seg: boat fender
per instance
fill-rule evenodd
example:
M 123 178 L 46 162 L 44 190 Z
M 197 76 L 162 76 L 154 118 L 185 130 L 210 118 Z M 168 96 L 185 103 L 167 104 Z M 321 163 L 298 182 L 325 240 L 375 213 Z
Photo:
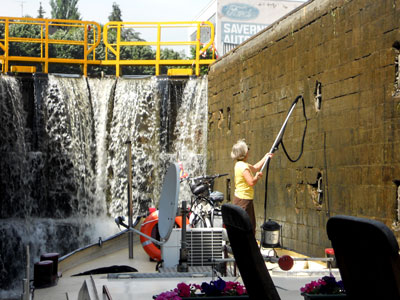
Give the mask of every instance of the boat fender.
M 144 234 L 153 238 L 159 239 L 158 230 L 158 219 L 158 210 L 151 213 L 144 221 L 141 226 L 140 231 Z M 150 258 L 157 261 L 161 261 L 161 251 L 159 247 L 150 240 L 144 236 L 140 236 L 140 240 L 143 248 Z M 180 228 L 182 228 L 182 217 L 178 215 L 175 219 L 175 224 Z M 186 224 L 189 224 L 189 221 L 186 217 Z

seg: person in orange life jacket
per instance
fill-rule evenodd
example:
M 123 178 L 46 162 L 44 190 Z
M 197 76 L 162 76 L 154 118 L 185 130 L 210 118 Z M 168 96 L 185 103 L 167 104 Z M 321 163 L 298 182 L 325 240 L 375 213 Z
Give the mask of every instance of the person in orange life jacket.
M 248 214 L 255 234 L 256 222 L 253 202 L 254 198 L 254 186 L 263 175 L 260 170 L 268 156 L 272 158 L 273 153 L 267 153 L 260 161 L 253 165 L 252 165 L 247 162 L 249 155 L 249 148 L 243 139 L 233 145 L 231 155 L 232 159 L 236 161 L 234 169 L 234 174 L 235 190 L 233 204 L 243 208 Z

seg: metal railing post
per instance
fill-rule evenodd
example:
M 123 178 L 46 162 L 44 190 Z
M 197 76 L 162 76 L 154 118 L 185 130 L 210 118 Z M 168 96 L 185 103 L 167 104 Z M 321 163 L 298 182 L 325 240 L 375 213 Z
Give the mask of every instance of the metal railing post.
M 200 61 L 200 39 L 201 35 L 200 30 L 201 32 L 201 27 L 199 23 L 197 27 L 196 45 L 196 52 L 195 56 L 196 61 L 195 72 L 196 76 L 199 76 L 200 72 L 199 59 Z
M 128 224 L 129 230 L 128 234 L 129 236 L 128 240 L 129 246 L 129 258 L 132 259 L 133 257 L 133 231 L 131 230 L 133 226 L 133 220 L 132 222 L 133 217 L 132 196 L 132 145 L 130 140 L 126 141 L 127 147 L 127 163 L 128 185 Z
M 156 59 L 156 76 L 160 75 L 160 67 L 161 49 L 161 44 L 160 46 L 161 38 L 161 26 L 159 23 L 157 26 L 157 42 Z
M 117 29 L 117 46 L 116 63 L 116 77 L 119 77 L 120 75 L 120 53 L 121 35 L 121 25 L 119 22 Z
M 9 52 L 9 21 L 10 20 L 6 19 L 5 24 L 5 40 L 4 47 L 5 45 L 4 58 L 4 72 L 7 73 L 9 69 L 9 64 L 8 60 Z
M 45 41 L 45 56 L 44 69 L 44 73 L 48 74 L 49 60 L 48 62 L 49 56 L 49 22 L 46 20 Z
M 84 26 L 84 58 L 83 71 L 83 75 L 86 76 L 87 76 L 87 63 L 88 57 L 87 59 L 88 51 L 88 26 L 86 23 Z

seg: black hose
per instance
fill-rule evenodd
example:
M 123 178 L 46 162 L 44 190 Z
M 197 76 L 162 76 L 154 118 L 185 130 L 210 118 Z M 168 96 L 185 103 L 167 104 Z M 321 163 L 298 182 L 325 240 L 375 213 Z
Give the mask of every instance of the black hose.
M 296 106 L 297 102 L 301 99 L 302 100 L 303 108 L 303 113 L 305 120 L 305 126 L 304 128 L 302 140 L 300 153 L 298 157 L 296 159 L 292 159 L 287 152 L 284 146 L 283 141 L 283 137 L 284 133 L 283 131 L 282 136 L 279 142 L 276 146 L 277 149 L 280 143 L 281 144 L 285 154 L 289 160 L 289 161 L 293 162 L 297 162 L 301 157 L 303 153 L 304 144 L 307 126 L 307 119 L 306 115 L 304 99 L 302 95 L 298 95 L 290 107 L 289 112 L 295 104 Z M 268 190 L 267 188 L 268 182 L 269 166 L 270 160 L 268 160 L 266 166 L 265 187 L 265 191 L 264 212 L 264 223 L 266 222 L 267 204 L 267 200 Z
M 282 143 L 282 149 L 283 149 L 285 154 L 289 160 L 289 161 L 293 162 L 297 162 L 300 158 L 302 156 L 304 145 L 305 138 L 307 126 L 307 120 L 305 108 L 304 99 L 302 95 L 301 95 L 297 97 L 291 106 L 296 105 L 299 99 L 303 100 L 302 101 L 303 107 L 303 113 L 305 121 L 305 125 L 303 133 L 302 141 L 301 145 L 301 149 L 299 155 L 296 159 L 292 159 L 289 155 L 284 145 L 283 140 L 283 134 L 280 143 L 281 145 Z

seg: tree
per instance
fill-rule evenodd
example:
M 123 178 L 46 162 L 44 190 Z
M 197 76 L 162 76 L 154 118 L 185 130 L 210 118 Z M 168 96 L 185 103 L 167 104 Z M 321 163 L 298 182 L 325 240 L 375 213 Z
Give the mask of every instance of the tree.
M 213 52 L 209 47 L 208 49 L 200 55 L 200 60 L 203 59 L 214 59 Z M 203 65 L 201 66 L 200 67 L 200 74 L 203 75 L 208 74 L 208 66 L 204 65 Z M 196 49 L 195 47 L 191 47 L 191 57 L 194 59 L 196 59 Z
M 64 43 L 65 44 L 51 44 L 49 47 L 49 57 L 55 58 L 74 59 L 84 59 L 84 51 L 83 47 L 76 45 Z M 72 30 L 68 28 L 61 28 L 51 35 L 51 39 L 70 41 L 82 41 L 84 38 L 84 32 L 82 28 Z M 49 64 L 49 72 L 52 73 L 76 74 L 81 72 L 80 65 L 74 64 Z
M 53 19 L 63 19 L 76 20 L 80 20 L 80 14 L 77 7 L 77 4 L 79 0 L 50 0 L 51 11 L 51 15 Z
M 108 18 L 110 22 L 117 21 L 122 21 L 122 14 L 120 8 L 118 4 L 114 2 L 112 6 L 112 11 Z
M 37 18 L 44 18 L 45 11 L 44 10 L 42 6 L 42 4 L 40 1 L 39 11 L 38 9 L 38 14 Z
M 9 42 L 9 56 L 21 56 L 36 57 L 40 56 L 40 45 L 37 43 L 27 43 Z M 11 24 L 9 27 L 9 36 L 12 37 L 28 38 L 33 39 L 39 39 L 41 35 L 40 34 L 40 26 L 34 26 L 28 23 L 24 24 Z
M 173 50 L 173 49 L 166 48 L 161 50 L 160 57 L 163 60 L 179 60 L 184 59 L 186 58 L 184 53 L 180 53 Z M 161 66 L 160 74 L 167 74 L 168 70 L 168 69 L 172 68 L 176 69 L 177 68 L 187 68 L 187 66 Z

